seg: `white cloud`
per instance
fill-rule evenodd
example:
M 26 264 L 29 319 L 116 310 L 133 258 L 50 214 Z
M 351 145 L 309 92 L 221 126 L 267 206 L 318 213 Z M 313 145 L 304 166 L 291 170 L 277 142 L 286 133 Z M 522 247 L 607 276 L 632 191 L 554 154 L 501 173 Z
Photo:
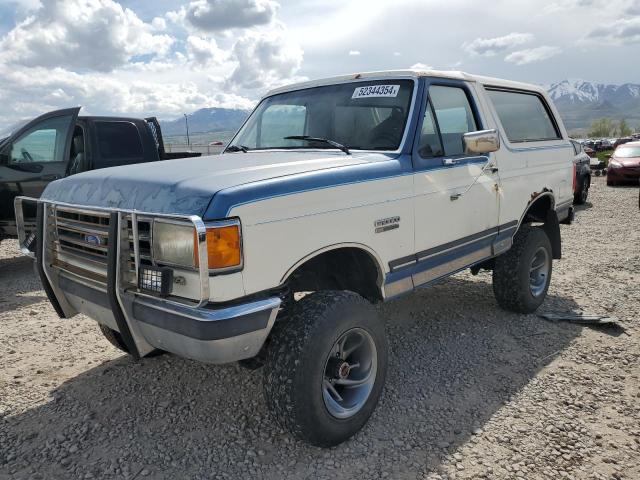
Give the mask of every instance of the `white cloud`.
M 160 17 L 156 17 L 152 20 L 151 24 L 153 28 L 157 31 L 165 31 L 167 27 L 166 21 L 164 18 Z
M 640 15 L 630 18 L 622 18 L 613 22 L 599 26 L 591 31 L 587 36 L 585 40 L 586 43 L 593 42 L 598 44 L 621 45 L 636 43 L 640 43 Z M 640 5 L 637 5 L 638 12 L 640 13 Z
M 461 46 L 465 51 L 471 55 L 478 56 L 483 56 L 490 57 L 510 49 L 516 46 L 532 41 L 534 37 L 529 33 L 520 33 L 514 32 L 501 37 L 489 38 L 477 38 L 470 42 L 466 42 Z
M 633 0 L 626 6 L 625 10 L 625 14 L 633 16 L 640 16 L 640 0 Z
M 209 32 L 220 31 L 236 28 L 244 28 L 269 24 L 274 18 L 279 6 L 275 0 L 194 0 L 177 12 L 171 12 L 169 18 L 173 20 L 183 19 L 200 30 Z
M 433 66 L 418 62 L 418 63 L 413 64 L 410 68 L 410 69 L 421 70 L 432 70 L 434 69 Z
M 207 39 L 197 36 L 189 35 L 186 42 L 187 52 L 187 58 L 197 66 L 206 66 L 210 64 L 215 64 L 219 65 L 228 60 L 229 56 L 228 52 L 219 48 L 214 38 Z
M 250 32 L 236 42 L 233 48 L 233 56 L 238 63 L 236 68 L 228 79 L 227 85 L 231 88 L 236 90 L 242 88 L 251 89 L 271 87 L 294 78 L 301 66 L 303 55 L 302 49 L 295 43 L 286 38 L 283 31 L 275 31 L 266 33 L 260 33 Z
M 169 36 L 154 34 L 155 27 L 142 21 L 132 10 L 124 8 L 112 0 L 45 0 L 39 8 L 7 34 L 0 42 L 0 62 L 27 66 L 62 67 L 80 69 L 88 69 L 107 72 L 130 61 L 133 57 L 142 55 L 161 56 L 166 54 L 175 40 Z
M 519 66 L 541 61 L 548 59 L 561 53 L 562 51 L 559 47 L 551 46 L 542 46 L 534 48 L 522 50 L 513 52 L 506 56 L 504 60 L 509 63 L 513 63 Z
M 221 93 L 215 88 L 202 88 L 192 81 L 178 82 L 162 82 L 141 80 L 144 76 L 138 75 L 139 80 L 132 81 L 125 76 L 117 75 L 107 76 L 97 73 L 79 74 L 59 68 L 53 69 L 36 67 L 10 71 L 0 70 L 0 102 L 4 105 L 2 122 L 7 123 L 31 116 L 35 116 L 45 111 L 79 104 L 87 106 L 85 114 L 157 115 L 163 118 L 169 118 L 204 107 L 214 106 L 232 108 L 251 108 L 254 102 L 238 95 Z
M 350 50 L 348 53 L 349 56 L 357 56 L 361 55 L 361 52 L 357 50 Z

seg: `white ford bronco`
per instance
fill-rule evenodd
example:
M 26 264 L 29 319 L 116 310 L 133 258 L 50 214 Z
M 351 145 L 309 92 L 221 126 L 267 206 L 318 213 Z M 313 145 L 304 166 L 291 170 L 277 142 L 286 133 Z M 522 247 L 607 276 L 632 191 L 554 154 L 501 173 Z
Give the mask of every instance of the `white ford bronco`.
M 500 307 L 516 312 L 531 313 L 543 302 L 551 279 L 552 261 L 561 257 L 560 223 L 572 222 L 573 147 L 552 103 L 542 87 L 455 72 L 423 71 L 389 71 L 342 76 L 278 88 L 263 98 L 221 156 L 166 161 L 90 171 L 50 183 L 40 199 L 17 198 L 16 212 L 19 223 L 26 203 L 37 202 L 36 230 L 20 227 L 21 249 L 35 255 L 37 269 L 49 299 L 62 319 L 82 313 L 96 320 L 111 343 L 137 358 L 162 350 L 207 363 L 239 362 L 263 366 L 265 400 L 277 420 L 295 435 L 317 446 L 332 446 L 350 437 L 366 423 L 379 399 L 387 372 L 388 350 L 385 329 L 372 304 L 392 299 L 467 268 L 492 270 L 494 294 Z

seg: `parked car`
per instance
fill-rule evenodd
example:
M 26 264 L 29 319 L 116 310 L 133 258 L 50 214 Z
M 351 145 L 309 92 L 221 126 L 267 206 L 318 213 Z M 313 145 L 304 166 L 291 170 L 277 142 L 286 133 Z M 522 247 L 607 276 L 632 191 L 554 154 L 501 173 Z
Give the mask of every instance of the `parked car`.
M 640 142 L 628 142 L 617 147 L 613 154 L 611 155 L 607 171 L 607 185 L 611 186 L 624 183 L 637 185 L 640 181 Z
M 450 72 L 387 71 L 343 76 L 278 88 L 265 96 L 212 167 L 210 158 L 127 166 L 107 172 L 91 171 L 50 183 L 38 203 L 36 265 L 50 300 L 61 317 L 68 318 L 81 312 L 96 320 L 110 342 L 137 358 L 160 349 L 203 362 L 224 363 L 251 358 L 263 365 L 265 401 L 276 419 L 293 434 L 314 445 L 331 446 L 348 439 L 366 423 L 378 401 L 387 373 L 388 349 L 385 328 L 372 303 L 391 300 L 466 268 L 493 270 L 493 291 L 500 307 L 519 313 L 533 313 L 545 298 L 552 274 L 552 259 L 561 258 L 560 222 L 570 223 L 573 217 L 573 149 L 561 120 L 545 90 L 539 86 Z M 34 199 L 18 200 L 17 210 Z
M 591 181 L 591 157 L 585 153 L 581 144 L 575 140 L 571 140 L 575 153 L 574 160 L 575 170 L 573 187 L 574 197 L 574 204 L 584 204 L 587 199 Z
M 51 181 L 84 171 L 128 164 L 157 161 L 163 159 L 190 157 L 201 155 L 193 152 L 165 152 L 160 126 L 155 117 L 144 119 L 112 117 L 77 117 L 81 107 L 50 112 L 31 120 L 11 127 L 0 132 L 0 239 L 17 235 L 14 212 L 14 197 L 23 195 L 37 198 Z M 35 210 L 25 212 L 27 221 L 35 222 Z
M 619 146 L 633 141 L 634 139 L 631 137 L 625 137 L 617 139 L 613 146 L 614 150 L 615 149 Z

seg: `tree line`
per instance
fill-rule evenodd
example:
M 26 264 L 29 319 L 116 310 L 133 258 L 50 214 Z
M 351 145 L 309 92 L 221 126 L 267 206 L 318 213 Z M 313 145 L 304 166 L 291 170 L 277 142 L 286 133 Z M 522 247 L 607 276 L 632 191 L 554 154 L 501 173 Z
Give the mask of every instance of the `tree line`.
M 592 138 L 603 137 L 625 137 L 630 135 L 635 132 L 640 131 L 640 123 L 635 129 L 630 126 L 628 122 L 624 119 L 617 121 L 607 118 L 603 118 L 592 122 L 592 123 L 588 132 L 588 136 Z

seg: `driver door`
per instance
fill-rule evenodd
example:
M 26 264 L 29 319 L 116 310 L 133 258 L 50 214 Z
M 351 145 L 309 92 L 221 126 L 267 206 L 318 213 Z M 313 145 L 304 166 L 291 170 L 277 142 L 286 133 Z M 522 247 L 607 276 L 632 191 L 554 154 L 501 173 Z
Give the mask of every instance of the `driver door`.
M 492 255 L 492 244 L 498 232 L 499 206 L 498 177 L 494 154 L 478 155 L 465 153 L 463 141 L 464 134 L 489 128 L 480 114 L 472 87 L 465 82 L 450 80 L 427 80 L 427 96 L 422 107 L 423 112 L 422 125 L 415 143 L 413 158 L 414 167 L 416 272 L 413 277 L 415 287 L 479 262 Z
M 14 219 L 13 199 L 18 196 L 40 197 L 47 184 L 54 180 L 65 177 L 70 155 L 72 136 L 80 107 L 50 112 L 35 119 L 24 126 L 3 142 L 0 152 L 0 219 Z

